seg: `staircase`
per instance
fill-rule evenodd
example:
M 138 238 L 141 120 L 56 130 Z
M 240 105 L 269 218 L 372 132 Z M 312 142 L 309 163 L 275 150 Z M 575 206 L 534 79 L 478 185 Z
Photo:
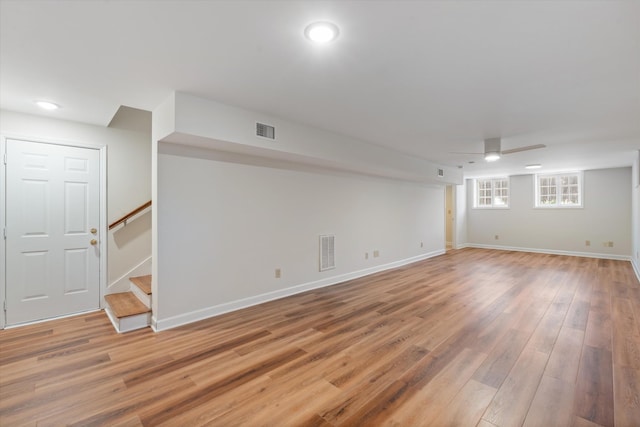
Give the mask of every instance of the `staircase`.
M 128 292 L 109 294 L 104 297 L 107 303 L 105 310 L 118 333 L 126 332 L 150 326 L 151 320 L 151 275 L 130 278 L 131 286 L 131 290 Z

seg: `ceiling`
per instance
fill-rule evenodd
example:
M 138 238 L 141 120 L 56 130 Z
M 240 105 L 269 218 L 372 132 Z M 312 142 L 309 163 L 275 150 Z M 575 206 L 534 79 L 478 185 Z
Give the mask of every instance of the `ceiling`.
M 627 166 L 640 146 L 640 1 L 368 1 L 26 1 L 0 0 L 0 108 L 107 126 L 121 105 L 151 111 L 175 90 L 266 113 L 343 134 L 446 165 L 462 166 L 466 176 L 525 173 L 524 164 L 541 163 L 544 171 Z M 481 156 L 455 154 L 451 152 L 483 152 L 483 138 L 502 137 L 502 150 L 543 143 L 547 148 L 508 155 L 493 163 L 486 163 Z M 315 46 L 302 35 L 307 23 L 327 19 L 340 27 L 340 37 L 328 46 Z M 33 104 L 37 98 L 59 103 L 62 109 L 45 113 Z

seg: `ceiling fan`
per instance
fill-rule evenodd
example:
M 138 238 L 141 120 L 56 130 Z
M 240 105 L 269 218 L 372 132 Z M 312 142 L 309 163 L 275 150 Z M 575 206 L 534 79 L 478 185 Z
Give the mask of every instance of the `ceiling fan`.
M 484 140 L 484 153 L 454 153 L 457 154 L 472 154 L 483 155 L 486 161 L 490 162 L 498 160 L 501 156 L 514 153 L 519 152 L 537 149 L 547 147 L 543 144 L 538 144 L 526 146 L 505 150 L 501 150 L 501 138 L 490 138 Z

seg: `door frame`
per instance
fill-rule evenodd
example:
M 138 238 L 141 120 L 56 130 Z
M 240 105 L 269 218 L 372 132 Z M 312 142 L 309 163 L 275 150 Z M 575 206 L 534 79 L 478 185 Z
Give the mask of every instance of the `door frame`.
M 107 144 L 71 141 L 52 138 L 47 139 L 22 135 L 6 134 L 0 134 L 0 177 L 2 177 L 0 188 L 0 237 L 3 241 L 0 245 L 0 271 L 4 272 L 0 277 L 0 301 L 1 305 L 0 322 L 0 329 L 6 329 L 6 293 L 6 240 L 5 236 L 6 218 L 6 171 L 5 156 L 7 148 L 7 140 L 15 140 L 98 150 L 100 167 L 99 182 L 100 195 L 99 200 L 99 211 L 100 215 L 99 226 L 100 233 L 99 246 L 100 253 L 99 270 L 99 308 L 104 309 L 104 297 L 107 286 L 107 259 L 108 253 L 107 249 L 108 233 L 107 204 Z M 32 323 L 37 323 L 44 320 L 40 320 Z

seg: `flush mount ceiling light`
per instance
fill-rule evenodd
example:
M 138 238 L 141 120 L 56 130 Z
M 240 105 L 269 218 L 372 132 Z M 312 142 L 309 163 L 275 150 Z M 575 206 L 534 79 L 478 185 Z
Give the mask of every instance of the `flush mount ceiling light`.
M 484 157 L 487 162 L 491 162 L 496 161 L 501 158 L 499 152 L 486 152 Z
M 39 106 L 41 108 L 47 110 L 55 110 L 60 108 L 60 106 L 54 103 L 47 101 L 35 101 L 35 104 Z
M 306 27 L 304 33 L 306 38 L 313 42 L 317 44 L 325 44 L 330 42 L 334 40 L 338 37 L 339 31 L 338 27 L 334 24 L 330 22 L 323 21 L 319 21 L 311 24 Z
M 541 164 L 530 164 L 525 166 L 525 169 L 538 169 L 542 167 Z

